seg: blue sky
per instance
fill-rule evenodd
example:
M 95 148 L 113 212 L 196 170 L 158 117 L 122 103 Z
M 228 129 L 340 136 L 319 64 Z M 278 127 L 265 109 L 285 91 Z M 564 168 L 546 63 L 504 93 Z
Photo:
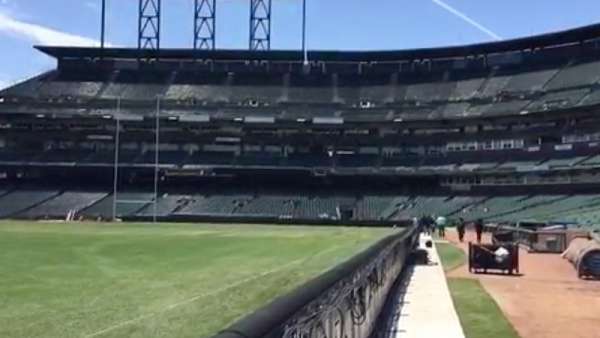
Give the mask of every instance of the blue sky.
M 494 40 L 494 35 L 505 39 L 565 29 L 600 22 L 600 1 L 595 0 L 338 0 L 308 0 L 308 45 L 310 49 L 356 50 L 361 49 L 399 49 L 463 44 Z M 93 44 L 99 36 L 99 0 L 0 0 L 0 79 L 0 87 L 31 76 L 55 66 L 53 60 L 31 49 L 33 44 Z M 247 48 L 249 0 L 218 0 L 217 43 L 219 48 Z M 192 45 L 193 0 L 163 0 L 163 47 L 185 48 Z M 301 0 L 273 0 L 273 49 L 292 49 L 301 47 Z M 113 46 L 137 46 L 137 0 L 107 0 L 109 5 L 107 39 Z

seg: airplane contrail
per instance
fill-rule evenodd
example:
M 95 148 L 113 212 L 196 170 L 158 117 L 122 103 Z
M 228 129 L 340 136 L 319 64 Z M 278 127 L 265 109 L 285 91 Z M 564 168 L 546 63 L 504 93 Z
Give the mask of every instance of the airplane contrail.
M 436 4 L 452 14 L 479 30 L 485 34 L 496 40 L 502 40 L 502 37 L 497 34 L 476 21 L 465 14 L 458 10 L 441 0 L 432 0 L 432 2 Z

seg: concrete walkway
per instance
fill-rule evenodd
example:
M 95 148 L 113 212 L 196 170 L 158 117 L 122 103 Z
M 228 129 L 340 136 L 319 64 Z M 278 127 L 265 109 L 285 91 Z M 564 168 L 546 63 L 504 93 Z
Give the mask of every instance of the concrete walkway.
M 425 236 L 421 236 L 421 248 L 429 251 L 430 263 L 426 265 L 415 265 L 406 274 L 397 289 L 393 290 L 394 294 L 390 295 L 396 298 L 388 313 L 385 326 L 387 329 L 385 333 L 380 331 L 378 335 L 388 338 L 435 338 L 439 337 L 450 338 L 461 338 L 465 337 L 452 301 L 448 288 L 445 275 L 435 247 L 426 249 L 424 243 L 432 238 Z

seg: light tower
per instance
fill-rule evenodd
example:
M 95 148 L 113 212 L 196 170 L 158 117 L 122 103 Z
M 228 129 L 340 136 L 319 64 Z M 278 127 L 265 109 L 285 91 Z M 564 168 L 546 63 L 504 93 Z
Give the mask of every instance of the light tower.
M 251 0 L 250 9 L 250 42 L 249 44 L 250 50 L 270 50 L 271 40 L 271 16 L 272 0 Z
M 216 29 L 216 0 L 195 0 L 194 21 L 194 49 L 207 50 L 214 50 L 216 43 L 215 35 Z
M 161 22 L 160 18 L 161 12 L 161 0 L 139 0 L 138 33 L 138 49 L 156 50 L 156 51 L 160 49 L 160 34 Z

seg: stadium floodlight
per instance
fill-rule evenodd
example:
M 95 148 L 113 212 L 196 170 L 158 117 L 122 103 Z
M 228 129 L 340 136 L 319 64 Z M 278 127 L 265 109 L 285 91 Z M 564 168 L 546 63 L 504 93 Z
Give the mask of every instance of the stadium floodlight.
M 160 27 L 161 19 L 160 20 L 161 12 L 161 0 L 139 0 L 138 27 L 138 49 L 160 50 L 160 33 L 161 25 Z
M 250 11 L 250 50 L 256 51 L 257 50 L 270 50 L 271 44 L 271 18 L 272 0 L 251 0 Z
M 216 46 L 216 0 L 195 0 L 194 21 L 194 49 L 205 50 L 214 50 Z

